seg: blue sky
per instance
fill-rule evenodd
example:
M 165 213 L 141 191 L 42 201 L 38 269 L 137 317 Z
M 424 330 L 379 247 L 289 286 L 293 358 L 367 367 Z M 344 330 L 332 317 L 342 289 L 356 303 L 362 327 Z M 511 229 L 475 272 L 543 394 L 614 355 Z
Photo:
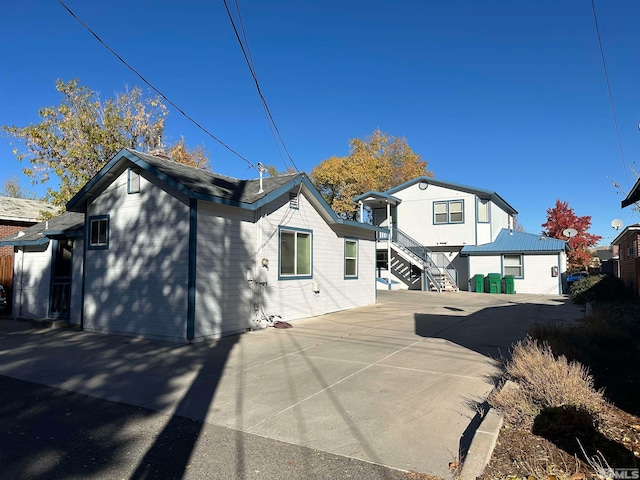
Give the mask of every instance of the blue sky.
M 590 0 L 538 1 L 369 1 L 238 0 L 259 82 L 285 142 L 299 170 L 308 171 L 331 155 L 348 155 L 348 139 L 368 135 L 377 127 L 391 135 L 405 137 L 412 149 L 429 162 L 428 167 L 438 179 L 498 191 L 519 213 L 518 218 L 528 232 L 538 233 L 556 199 L 566 200 L 578 215 L 592 215 L 592 233 L 603 236 L 602 245 L 616 237 L 609 222 L 620 217 L 626 226 L 640 220 L 630 209 L 620 210 L 621 194 L 610 184 L 613 179 L 628 190 L 636 178 L 628 169 L 640 158 L 640 3 L 635 0 L 595 1 L 601 35 L 627 170 L 623 166 L 613 121 Z M 252 162 L 284 167 L 222 1 L 113 0 L 106 2 L 66 0 L 66 4 L 114 49 L 192 117 Z M 129 86 L 144 85 L 53 0 L 32 0 L 23 2 L 4 2 L 0 8 L 0 124 L 22 126 L 38 121 L 38 108 L 60 104 L 54 81 L 75 79 L 106 97 Z M 171 143 L 183 135 L 188 145 L 206 145 L 214 172 L 241 178 L 254 178 L 256 172 L 170 108 L 165 139 Z M 0 139 L 0 183 L 22 171 L 6 137 Z M 20 178 L 23 187 L 33 190 L 25 176 Z

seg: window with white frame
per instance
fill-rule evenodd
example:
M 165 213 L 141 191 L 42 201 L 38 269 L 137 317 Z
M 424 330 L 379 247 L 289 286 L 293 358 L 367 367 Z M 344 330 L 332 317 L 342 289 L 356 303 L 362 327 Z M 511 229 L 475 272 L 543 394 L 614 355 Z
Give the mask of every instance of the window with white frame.
M 452 200 L 450 201 L 437 201 L 433 203 L 434 220 L 433 218 L 434 224 L 463 223 L 464 221 L 464 204 L 462 200 Z
M 140 193 L 140 174 L 138 169 L 134 168 L 128 168 L 128 174 L 127 191 L 129 194 Z
M 482 199 L 478 199 L 477 204 L 477 221 L 480 223 L 487 223 L 490 221 L 489 216 L 489 200 Z
M 279 276 L 282 278 L 296 278 L 305 277 L 310 278 L 312 275 L 312 231 L 288 229 L 280 228 L 280 235 L 279 266 Z
M 522 255 L 518 254 L 512 254 L 510 255 L 503 255 L 503 275 L 511 275 L 522 278 L 523 276 L 523 268 Z
M 109 246 L 109 216 L 96 216 L 94 217 L 90 217 L 89 222 L 89 242 L 88 249 L 107 249 Z
M 345 258 L 344 268 L 345 274 L 344 273 L 345 278 L 358 278 L 358 241 L 356 240 L 346 239 L 345 242 L 344 254 Z

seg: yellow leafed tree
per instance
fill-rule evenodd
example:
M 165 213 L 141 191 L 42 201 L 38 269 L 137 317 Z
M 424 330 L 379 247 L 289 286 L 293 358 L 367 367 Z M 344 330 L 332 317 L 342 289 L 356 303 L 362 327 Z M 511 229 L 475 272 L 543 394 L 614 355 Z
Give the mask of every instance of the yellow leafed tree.
M 333 156 L 317 165 L 311 173 L 312 180 L 327 202 L 336 213 L 346 219 L 353 220 L 357 219 L 358 209 L 352 198 L 371 190 L 384 191 L 421 175 L 434 176 L 427 169 L 427 162 L 409 147 L 405 138 L 394 137 L 377 129 L 365 139 L 354 138 L 350 140 L 350 155 L 343 157 Z

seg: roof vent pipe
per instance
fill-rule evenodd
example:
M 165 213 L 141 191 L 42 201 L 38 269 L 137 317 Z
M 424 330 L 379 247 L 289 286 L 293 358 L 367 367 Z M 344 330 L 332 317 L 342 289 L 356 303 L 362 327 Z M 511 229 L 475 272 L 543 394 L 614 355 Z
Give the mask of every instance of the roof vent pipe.
M 257 167 L 258 167 L 259 175 L 259 192 L 257 193 L 262 193 L 264 192 L 263 187 L 263 170 L 264 172 L 263 166 L 261 162 L 258 162 Z

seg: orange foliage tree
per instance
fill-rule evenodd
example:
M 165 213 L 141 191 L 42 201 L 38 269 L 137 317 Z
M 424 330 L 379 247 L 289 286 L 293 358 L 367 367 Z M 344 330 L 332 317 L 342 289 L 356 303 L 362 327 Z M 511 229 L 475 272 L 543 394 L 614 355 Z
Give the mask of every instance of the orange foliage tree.
M 545 229 L 544 233 L 553 238 L 567 240 L 571 249 L 568 254 L 569 270 L 580 269 L 586 269 L 591 259 L 591 255 L 588 249 L 596 245 L 602 237 L 588 233 L 587 232 L 591 225 L 591 216 L 577 216 L 567 202 L 557 199 L 554 207 L 547 209 L 547 222 L 541 225 Z M 570 228 L 576 230 L 576 235 L 570 238 L 564 234 L 564 231 Z
M 434 176 L 426 170 L 427 163 L 408 146 L 405 138 L 391 136 L 377 129 L 365 139 L 354 138 L 350 140 L 350 155 L 343 157 L 333 156 L 317 165 L 311 173 L 311 179 L 332 209 L 343 218 L 355 220 L 358 214 L 358 209 L 352 198 L 371 190 L 384 191 L 421 175 Z

